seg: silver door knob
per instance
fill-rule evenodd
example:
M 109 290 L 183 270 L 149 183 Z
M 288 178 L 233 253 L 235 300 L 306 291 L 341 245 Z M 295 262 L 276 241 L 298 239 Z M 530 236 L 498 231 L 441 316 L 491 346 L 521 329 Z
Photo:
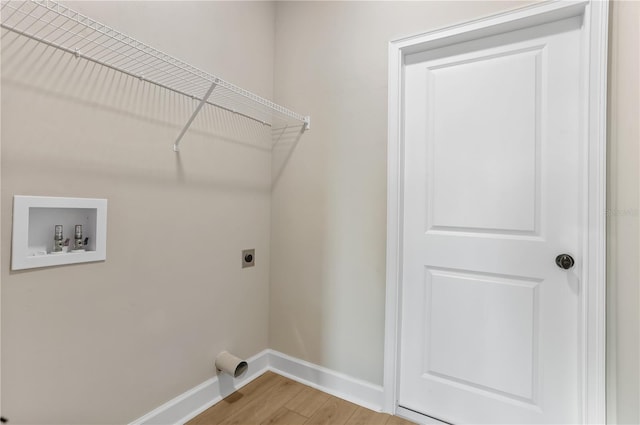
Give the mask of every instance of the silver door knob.
M 571 255 L 567 254 L 561 254 L 557 256 L 555 261 L 558 267 L 559 267 L 566 270 L 570 269 L 574 266 L 575 262 Z

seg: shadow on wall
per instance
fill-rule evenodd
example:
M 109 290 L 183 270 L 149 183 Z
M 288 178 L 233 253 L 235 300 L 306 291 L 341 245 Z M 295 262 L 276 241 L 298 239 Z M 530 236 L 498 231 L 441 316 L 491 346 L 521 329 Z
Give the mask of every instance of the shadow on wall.
M 172 153 L 171 148 L 176 137 L 195 109 L 199 101 L 122 73 L 110 69 L 18 35 L 10 31 L 2 30 L 2 85 L 10 89 L 20 90 L 36 101 L 44 97 L 56 103 L 74 104 L 93 114 L 92 119 L 99 114 L 114 116 L 118 120 L 134 120 L 139 127 L 149 126 L 154 128 L 154 137 L 138 137 L 128 143 L 126 155 L 134 151 L 158 151 L 173 159 L 174 175 L 164 174 L 160 180 L 165 184 L 167 179 L 178 183 L 193 182 L 199 176 L 189 175 L 188 162 L 193 151 L 207 145 L 207 151 L 215 150 L 217 158 L 210 158 L 212 167 L 221 166 L 225 169 L 225 152 L 242 150 L 245 154 L 270 155 L 273 149 L 274 156 L 272 181 L 277 180 L 301 135 L 302 126 L 273 128 L 207 104 L 195 120 L 186 135 L 181 146 L 183 151 L 179 156 Z M 128 164 L 125 171 L 122 166 L 128 162 L 117 157 L 109 166 L 115 166 L 120 174 L 134 174 L 136 178 L 150 178 L 148 170 L 141 169 L 139 164 Z M 104 160 L 118 155 L 110 151 L 107 156 L 100 156 L 91 160 L 90 155 L 84 157 L 81 166 L 89 168 L 94 172 L 105 168 Z M 68 117 L 57 125 L 77 127 L 76 132 L 83 127 L 82 117 Z M 45 166 L 57 159 L 49 153 L 39 161 Z M 37 160 L 39 150 L 28 153 L 30 161 Z M 110 137 L 132 137 L 127 134 L 119 134 L 116 128 Z M 92 128 L 86 128 L 88 139 L 93 137 Z M 262 181 L 261 190 L 269 190 Z M 95 145 L 92 150 L 106 149 Z
M 274 129 L 272 131 L 272 186 L 276 186 L 290 158 L 304 131 L 304 126 L 285 126 L 285 127 Z

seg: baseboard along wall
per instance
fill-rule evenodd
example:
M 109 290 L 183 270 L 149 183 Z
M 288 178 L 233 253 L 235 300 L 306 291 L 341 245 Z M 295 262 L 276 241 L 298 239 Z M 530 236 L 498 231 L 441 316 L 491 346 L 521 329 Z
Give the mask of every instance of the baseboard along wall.
M 326 368 L 295 358 L 271 349 L 267 349 L 253 356 L 246 360 L 249 366 L 248 371 L 243 377 L 236 379 L 224 374 L 220 374 L 187 391 L 132 422 L 128 425 L 181 425 L 188 421 L 268 371 L 276 373 L 301 383 L 367 408 L 381 412 L 383 404 L 383 387 L 372 384 Z

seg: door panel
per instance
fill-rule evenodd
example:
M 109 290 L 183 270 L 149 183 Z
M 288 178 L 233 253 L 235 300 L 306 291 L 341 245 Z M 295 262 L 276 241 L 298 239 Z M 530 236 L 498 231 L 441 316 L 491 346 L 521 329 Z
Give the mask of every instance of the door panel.
M 537 375 L 537 364 L 536 347 L 538 343 L 538 318 L 537 291 L 538 281 L 510 277 L 430 268 L 426 270 L 425 289 L 425 306 L 430 315 L 425 321 L 425 367 L 423 373 L 432 375 L 443 380 L 530 401 L 534 398 L 534 380 Z M 468 358 L 476 359 L 469 363 Z
M 430 228 L 471 229 L 483 231 L 522 232 L 536 232 L 537 150 L 539 131 L 540 65 L 540 48 L 532 51 L 507 52 L 500 56 L 480 56 L 427 68 L 428 112 L 427 127 L 431 132 L 431 150 L 429 157 L 432 174 L 428 202 L 431 214 Z M 487 107 L 487 99 L 491 99 L 491 108 Z M 460 125 L 460 116 L 464 117 L 464 125 Z
M 453 423 L 580 423 L 579 363 L 580 295 L 581 197 L 581 82 L 581 19 L 573 18 L 408 56 L 405 64 L 404 181 L 401 352 L 399 405 Z M 566 271 L 555 266 L 555 256 L 564 252 L 574 255 L 577 265 Z

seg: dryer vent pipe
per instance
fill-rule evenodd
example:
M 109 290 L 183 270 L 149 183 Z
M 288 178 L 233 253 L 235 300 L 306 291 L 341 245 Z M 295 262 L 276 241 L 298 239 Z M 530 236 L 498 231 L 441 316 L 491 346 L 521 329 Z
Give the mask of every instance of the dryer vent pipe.
M 237 378 L 241 376 L 248 370 L 248 366 L 247 362 L 231 354 L 226 351 L 222 351 L 217 357 L 215 361 L 215 365 L 217 369 L 235 378 Z

